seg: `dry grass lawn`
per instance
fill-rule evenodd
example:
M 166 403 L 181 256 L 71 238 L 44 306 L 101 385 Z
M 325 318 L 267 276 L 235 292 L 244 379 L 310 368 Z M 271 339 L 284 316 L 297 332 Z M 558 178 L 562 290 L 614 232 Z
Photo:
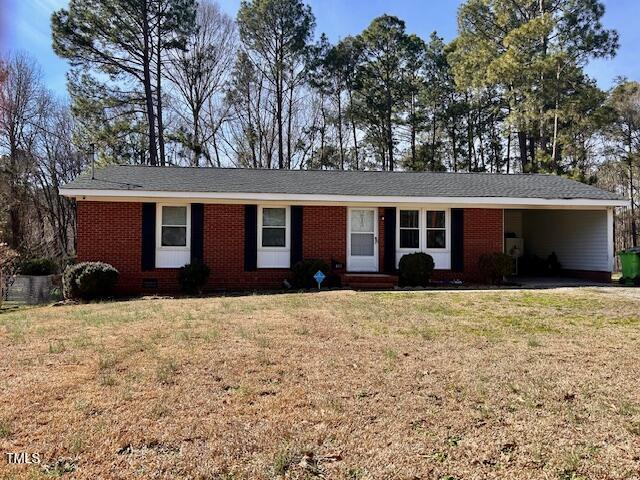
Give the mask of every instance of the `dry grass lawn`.
M 162 299 L 26 309 L 0 314 L 0 452 L 40 452 L 42 465 L 14 466 L 0 458 L 0 478 L 219 478 L 470 479 L 640 479 L 640 290 L 611 288 L 537 291 L 355 293 L 350 291 L 194 299 Z

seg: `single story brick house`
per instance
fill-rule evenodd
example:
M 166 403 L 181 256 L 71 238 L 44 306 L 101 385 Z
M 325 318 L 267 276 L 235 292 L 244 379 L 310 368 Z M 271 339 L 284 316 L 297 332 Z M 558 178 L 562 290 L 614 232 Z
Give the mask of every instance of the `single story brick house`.
M 211 268 L 209 290 L 278 288 L 289 275 L 291 266 L 301 259 L 323 259 L 347 284 L 392 285 L 399 260 L 405 254 L 418 251 L 429 253 L 435 260 L 435 278 L 479 281 L 478 261 L 481 254 L 494 252 L 529 253 L 545 258 L 554 251 L 567 275 L 609 280 L 613 265 L 613 209 L 629 203 L 615 194 L 558 176 L 521 174 L 330 171 L 272 170 L 137 166 L 109 166 L 81 176 L 61 189 L 62 194 L 77 200 L 77 256 L 79 261 L 107 261 L 121 272 L 118 288 L 120 293 L 177 292 L 177 268 L 197 260 Z

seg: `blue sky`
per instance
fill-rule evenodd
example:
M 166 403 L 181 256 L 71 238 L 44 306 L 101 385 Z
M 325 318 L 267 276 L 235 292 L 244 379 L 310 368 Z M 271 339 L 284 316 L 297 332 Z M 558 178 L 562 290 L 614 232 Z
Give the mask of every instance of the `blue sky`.
M 409 32 L 416 33 L 425 38 L 435 30 L 448 41 L 456 36 L 456 13 L 461 1 L 455 0 L 310 0 L 310 4 L 317 20 L 317 33 L 326 32 L 332 40 L 361 32 L 373 18 L 384 13 L 396 15 L 405 20 Z M 0 0 L 0 49 L 5 53 L 9 51 L 27 51 L 41 64 L 45 81 L 50 89 L 65 96 L 65 74 L 67 70 L 66 62 L 56 57 L 51 48 L 50 29 L 50 16 L 53 11 L 67 5 L 68 0 Z M 597 60 L 587 67 L 589 74 L 596 78 L 601 88 L 608 88 L 616 76 L 624 76 L 640 81 L 640 30 L 637 25 L 640 14 L 640 0 L 604 0 L 607 10 L 603 21 L 606 27 L 618 29 L 621 39 L 621 47 L 615 60 Z M 241 0 L 218 0 L 223 9 L 234 17 Z

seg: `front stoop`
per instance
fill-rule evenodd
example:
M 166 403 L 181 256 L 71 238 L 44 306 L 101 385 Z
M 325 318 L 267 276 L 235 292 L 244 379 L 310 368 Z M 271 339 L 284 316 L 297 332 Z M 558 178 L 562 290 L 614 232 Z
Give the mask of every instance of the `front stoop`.
M 342 283 L 344 287 L 348 287 L 357 290 L 388 290 L 393 288 L 398 285 L 398 276 L 378 273 L 345 273 L 342 277 Z

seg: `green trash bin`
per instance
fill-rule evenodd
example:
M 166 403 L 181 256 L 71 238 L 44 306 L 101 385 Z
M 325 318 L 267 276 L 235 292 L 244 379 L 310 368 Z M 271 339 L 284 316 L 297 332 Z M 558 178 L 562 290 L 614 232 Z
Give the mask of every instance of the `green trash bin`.
M 619 252 L 618 255 L 620 259 L 622 272 L 622 277 L 621 281 L 628 284 L 640 282 L 640 253 L 634 249 L 632 250 L 627 250 Z

